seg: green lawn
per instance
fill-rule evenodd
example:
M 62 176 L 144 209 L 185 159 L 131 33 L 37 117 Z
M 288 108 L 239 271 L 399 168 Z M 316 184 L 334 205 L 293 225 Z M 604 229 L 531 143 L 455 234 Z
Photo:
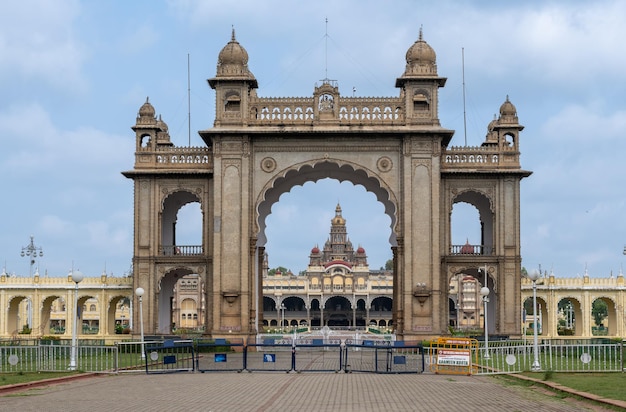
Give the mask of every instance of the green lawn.
M 586 392 L 611 399 L 626 401 L 626 392 L 624 389 L 626 386 L 626 373 L 621 373 L 617 372 L 613 373 L 555 373 L 547 372 L 537 373 L 525 372 L 522 375 L 543 381 L 552 382 L 580 391 Z M 512 380 L 505 375 L 499 375 L 510 382 Z M 524 385 L 532 386 L 532 382 L 527 382 Z
M 11 385 L 42 380 L 48 379 L 57 378 L 68 376 L 81 373 L 77 371 L 71 372 L 28 372 L 24 373 L 20 372 L 10 373 L 6 373 L 0 374 L 0 386 Z

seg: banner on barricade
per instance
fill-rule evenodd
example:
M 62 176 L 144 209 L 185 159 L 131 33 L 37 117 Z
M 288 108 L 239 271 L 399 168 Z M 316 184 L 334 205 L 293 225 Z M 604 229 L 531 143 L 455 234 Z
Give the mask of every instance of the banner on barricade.
M 434 341 L 432 346 L 430 366 L 432 371 L 438 374 L 462 374 L 471 375 L 477 364 L 477 359 L 472 360 L 472 353 L 478 353 L 472 350 L 478 347 L 478 343 L 475 339 L 459 338 L 446 338 L 442 337 Z

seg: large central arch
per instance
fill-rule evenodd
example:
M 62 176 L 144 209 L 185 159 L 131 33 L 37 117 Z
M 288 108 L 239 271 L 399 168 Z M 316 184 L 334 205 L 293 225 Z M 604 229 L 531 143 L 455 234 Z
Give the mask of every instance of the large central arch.
M 213 127 L 199 132 L 207 147 L 176 147 L 171 143 L 167 126 L 148 101 L 140 109 L 135 126 L 136 149 L 134 170 L 123 173 L 135 183 L 134 286 L 145 288 L 147 309 L 143 327 L 151 334 L 164 327 L 160 280 L 174 269 L 199 275 L 205 283 L 206 315 L 204 329 L 209 336 L 251 336 L 259 331 L 263 306 L 261 270 L 266 242 L 265 225 L 273 204 L 294 186 L 329 178 L 361 185 L 381 202 L 391 221 L 389 244 L 393 254 L 393 329 L 400 338 L 410 339 L 449 333 L 449 278 L 460 273 L 474 273 L 486 266 L 494 295 L 490 310 L 490 332 L 511 335 L 520 334 L 520 286 L 521 272 L 519 202 L 520 181 L 531 173 L 520 169 L 519 134 L 523 127 L 519 124 L 515 107 L 507 98 L 500 108 L 500 116 L 489 123 L 485 140 L 479 147 L 448 147 L 454 131 L 441 127 L 438 111 L 438 92 L 447 80 L 437 74 L 436 53 L 421 37 L 407 50 L 405 72 L 394 82 L 400 93 L 395 97 L 343 97 L 335 81 L 325 80 L 314 87 L 312 97 L 258 97 L 258 82 L 248 67 L 248 53 L 235 38 L 234 30 L 231 39 L 218 55 L 217 75 L 207 81 L 215 92 L 216 112 Z M 451 216 L 454 203 L 466 202 L 478 209 L 481 226 L 480 244 L 454 245 L 451 236 Z M 176 245 L 174 211 L 191 201 L 201 204 L 202 245 Z
M 301 186 L 308 182 L 315 182 L 327 178 L 332 178 L 340 182 L 348 181 L 356 185 L 361 185 L 369 192 L 373 193 L 378 201 L 384 205 L 385 213 L 391 218 L 391 233 L 389 241 L 391 246 L 397 246 L 394 228 L 397 220 L 396 213 L 396 197 L 388 186 L 381 182 L 372 171 L 365 170 L 362 166 L 358 166 L 350 163 L 341 162 L 336 159 L 325 159 L 313 164 L 307 163 L 297 164 L 286 170 L 282 170 L 278 173 L 265 185 L 256 203 L 258 231 L 256 235 L 258 239 L 258 246 L 265 246 L 267 240 L 265 236 L 266 219 L 271 213 L 272 205 L 277 202 L 282 194 L 287 193 L 295 186 Z

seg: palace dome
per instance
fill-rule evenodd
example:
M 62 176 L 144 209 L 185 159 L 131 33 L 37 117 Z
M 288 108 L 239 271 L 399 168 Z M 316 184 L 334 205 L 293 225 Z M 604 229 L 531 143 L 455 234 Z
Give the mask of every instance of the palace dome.
M 406 68 L 403 77 L 419 75 L 437 75 L 436 60 L 436 54 L 434 50 L 423 38 L 422 30 L 420 28 L 419 39 L 410 47 L 406 53 Z
M 364 248 L 360 246 L 359 246 L 356 252 L 356 253 L 360 254 L 364 254 L 366 253 Z
M 341 205 L 337 204 L 335 212 L 336 212 L 336 216 L 331 219 L 331 224 L 334 225 L 345 225 L 346 221 L 342 216 L 342 212 Z
M 467 239 L 466 244 L 465 244 L 461 247 L 460 252 L 462 254 L 474 254 L 474 248 L 469 242 Z
M 248 68 L 248 54 L 244 47 L 239 44 L 235 37 L 235 31 L 233 28 L 231 39 L 223 49 L 219 52 L 217 67 L 217 77 L 225 77 L 244 78 L 252 80 L 255 78 Z
M 427 42 L 423 40 L 421 31 L 418 39 L 409 49 L 406 54 L 406 61 L 408 65 L 414 62 L 419 63 L 436 63 L 436 54 L 434 50 Z
M 503 116 L 516 116 L 516 109 L 514 105 L 509 101 L 509 98 L 507 94 L 506 101 L 501 105 L 500 110 L 500 115 Z
M 161 116 L 160 114 L 157 122 L 157 126 L 161 129 L 162 132 L 168 133 L 168 126 L 165 121 L 162 120 Z
M 150 104 L 148 96 L 145 103 L 140 107 L 137 118 L 137 124 L 146 125 L 152 125 L 156 124 L 155 111 L 154 107 Z

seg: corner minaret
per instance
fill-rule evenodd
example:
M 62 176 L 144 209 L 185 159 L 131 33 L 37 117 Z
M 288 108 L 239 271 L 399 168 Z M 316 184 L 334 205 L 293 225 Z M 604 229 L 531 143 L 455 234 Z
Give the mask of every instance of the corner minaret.
M 136 152 L 154 151 L 157 147 L 168 146 L 173 146 L 169 134 L 167 125 L 159 115 L 158 120 L 155 114 L 155 110 L 147 97 L 145 102 L 140 108 L 137 116 L 136 123 L 132 128 L 136 134 Z
M 438 88 L 443 87 L 448 79 L 438 76 L 437 72 L 436 55 L 433 49 L 423 38 L 422 30 L 420 27 L 419 38 L 408 50 L 406 54 L 406 67 L 402 76 L 396 80 L 396 87 L 401 88 L 401 97 L 405 99 L 406 115 L 406 124 L 440 125 L 438 114 Z
M 216 114 L 214 126 L 218 127 L 225 124 L 244 125 L 247 118 L 246 114 L 249 109 L 249 97 L 258 86 L 257 80 L 248 68 L 248 52 L 236 41 L 235 32 L 233 28 L 231 39 L 219 54 L 218 59 L 216 77 L 207 80 L 210 86 L 216 91 Z

